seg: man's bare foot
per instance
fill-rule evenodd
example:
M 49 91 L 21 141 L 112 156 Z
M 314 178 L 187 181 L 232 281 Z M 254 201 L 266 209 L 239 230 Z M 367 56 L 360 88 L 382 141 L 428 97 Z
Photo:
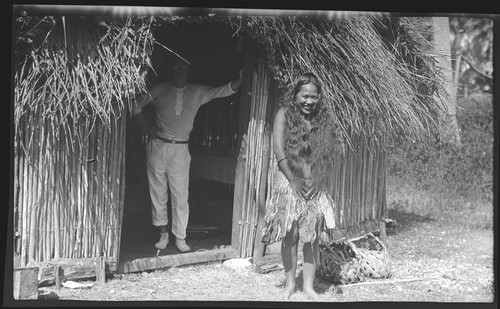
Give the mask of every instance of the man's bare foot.
M 295 286 L 285 286 L 283 293 L 284 300 L 285 299 L 289 299 L 291 295 L 295 292 Z
M 309 297 L 309 298 L 313 300 L 317 300 L 319 299 L 319 295 L 311 288 L 304 288 L 303 291 L 303 293 Z

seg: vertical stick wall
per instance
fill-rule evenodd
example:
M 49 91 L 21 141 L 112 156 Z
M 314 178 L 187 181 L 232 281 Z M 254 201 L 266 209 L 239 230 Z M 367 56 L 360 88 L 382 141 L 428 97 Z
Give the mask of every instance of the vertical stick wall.
M 38 262 L 61 258 L 84 258 L 101 256 L 118 258 L 124 197 L 125 164 L 125 115 L 120 115 L 112 120 L 108 128 L 98 119 L 94 122 L 83 120 L 71 127 L 61 130 L 41 121 L 40 112 L 35 109 L 24 114 L 20 122 L 21 134 L 14 139 L 14 174 L 15 260 L 17 266 L 24 266 L 32 259 Z M 64 133 L 72 132 L 71 138 Z

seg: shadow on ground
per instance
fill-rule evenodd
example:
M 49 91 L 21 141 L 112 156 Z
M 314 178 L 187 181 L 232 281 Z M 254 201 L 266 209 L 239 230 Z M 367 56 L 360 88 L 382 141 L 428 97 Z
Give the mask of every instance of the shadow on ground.
M 411 212 L 406 210 L 399 204 L 393 202 L 390 206 L 388 210 L 388 218 L 393 221 L 386 224 L 387 229 L 386 231 L 387 235 L 393 235 L 399 232 L 409 230 L 419 223 L 428 223 L 433 222 L 436 220 L 428 215 L 422 215 Z

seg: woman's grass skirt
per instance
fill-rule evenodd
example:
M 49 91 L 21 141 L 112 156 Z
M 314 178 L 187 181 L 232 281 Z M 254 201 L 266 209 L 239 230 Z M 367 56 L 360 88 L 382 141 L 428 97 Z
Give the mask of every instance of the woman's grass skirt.
M 300 241 L 304 243 L 311 242 L 315 240 L 317 236 L 316 225 L 318 221 L 324 219 L 324 224 L 321 226 L 331 229 L 335 228 L 335 221 L 333 215 L 335 212 L 335 206 L 334 202 L 328 193 L 321 191 L 314 199 L 306 200 L 301 197 L 292 189 L 288 180 L 282 172 L 276 169 L 271 197 L 267 202 L 264 220 L 265 225 L 262 234 L 262 242 L 268 244 L 281 241 L 286 234 L 291 228 L 293 221 L 298 221 Z

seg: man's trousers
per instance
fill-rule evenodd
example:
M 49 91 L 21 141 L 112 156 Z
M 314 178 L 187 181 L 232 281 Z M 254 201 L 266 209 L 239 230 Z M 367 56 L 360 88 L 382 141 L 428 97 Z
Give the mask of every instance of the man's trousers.
M 149 189 L 152 202 L 152 223 L 156 226 L 163 226 L 169 224 L 168 219 L 167 202 L 169 197 L 169 193 L 168 189 L 170 189 L 172 209 L 172 232 L 177 239 L 182 240 L 186 239 L 186 232 L 189 216 L 189 206 L 188 202 L 189 190 L 189 171 L 191 158 L 187 144 L 174 144 L 168 143 L 152 137 L 147 144 L 147 172 L 149 185 Z

